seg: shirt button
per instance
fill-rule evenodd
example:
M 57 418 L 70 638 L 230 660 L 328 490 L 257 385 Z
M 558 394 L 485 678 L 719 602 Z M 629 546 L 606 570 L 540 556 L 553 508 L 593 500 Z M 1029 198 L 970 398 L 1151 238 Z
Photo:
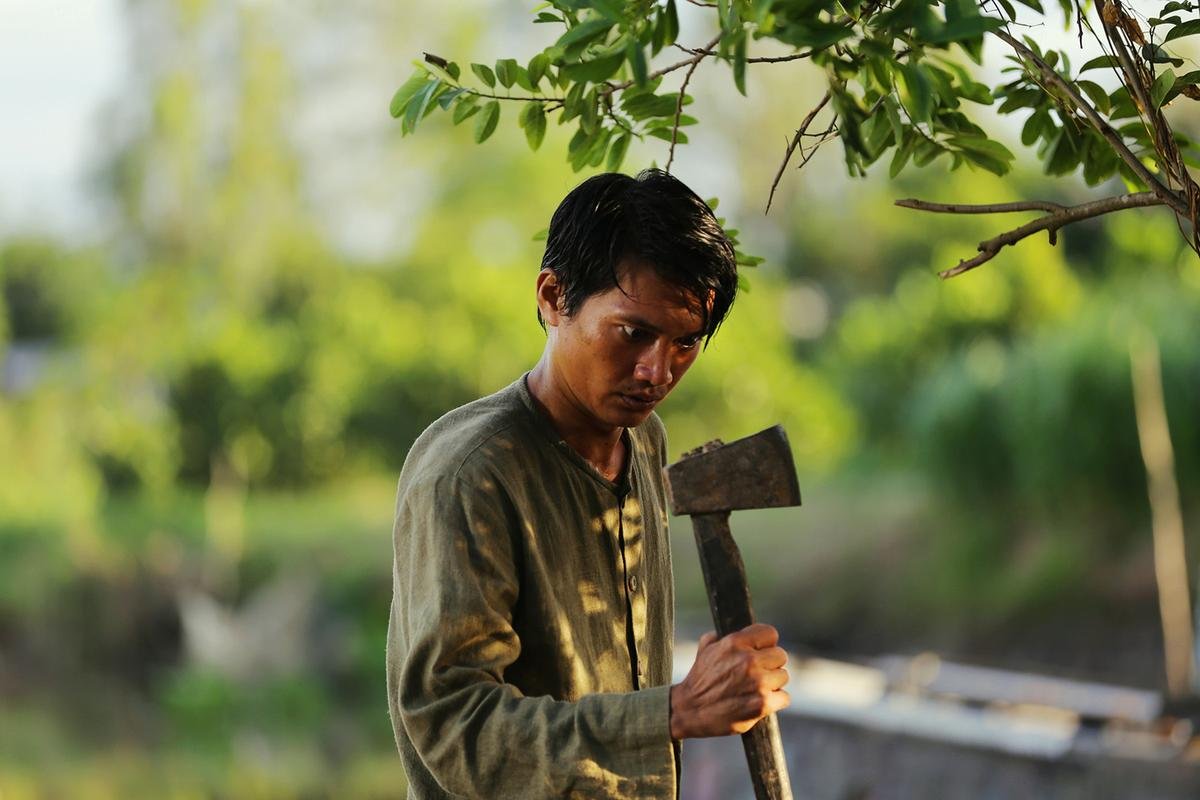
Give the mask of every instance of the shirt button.
M 638 587 L 639 583 L 636 575 L 629 577 L 628 583 L 629 589 L 631 593 L 635 593 L 638 591 Z

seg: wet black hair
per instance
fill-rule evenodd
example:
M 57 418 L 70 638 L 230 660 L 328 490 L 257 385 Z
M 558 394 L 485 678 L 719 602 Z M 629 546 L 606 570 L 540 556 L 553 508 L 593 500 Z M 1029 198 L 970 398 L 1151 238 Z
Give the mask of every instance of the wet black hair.
M 562 312 L 571 316 L 588 297 L 619 286 L 617 269 L 624 262 L 648 264 L 663 279 L 696 301 L 702 317 L 705 342 L 716 332 L 733 302 L 738 288 L 734 248 L 707 204 L 681 181 L 660 169 L 646 169 L 634 177 L 618 173 L 599 174 L 584 181 L 565 197 L 552 216 L 541 268 L 552 270 L 562 287 Z M 703 301 L 712 293 L 711 309 Z M 545 327 L 539 311 L 538 320 Z

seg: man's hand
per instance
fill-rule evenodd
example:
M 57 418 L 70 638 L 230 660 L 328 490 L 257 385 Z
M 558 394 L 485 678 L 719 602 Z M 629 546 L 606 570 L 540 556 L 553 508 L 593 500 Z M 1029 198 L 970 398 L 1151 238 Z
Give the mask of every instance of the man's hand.
M 712 632 L 704 634 L 699 642 L 696 660 L 684 681 L 671 687 L 670 729 L 672 738 L 677 739 L 719 736 L 746 732 L 760 719 L 790 705 L 790 696 L 782 689 L 789 677 L 783 668 L 787 661 L 786 652 L 778 646 L 778 631 L 768 624 L 753 624 L 720 639 Z

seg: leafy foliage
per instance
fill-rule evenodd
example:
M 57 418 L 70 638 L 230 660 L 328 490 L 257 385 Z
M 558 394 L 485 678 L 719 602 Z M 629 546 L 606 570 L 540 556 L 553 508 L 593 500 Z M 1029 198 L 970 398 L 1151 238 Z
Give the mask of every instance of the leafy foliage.
M 518 120 L 532 149 L 540 147 L 549 116 L 574 129 L 566 154 L 572 169 L 620 169 L 631 139 L 669 141 L 667 165 L 699 118 L 682 112 L 693 101 L 686 88 L 692 73 L 706 58 L 728 63 L 738 92 L 747 93 L 747 64 L 806 61 L 824 77 L 833 119 L 823 135 L 806 130 L 824 102 L 809 114 L 784 156 L 785 167 L 795 148 L 815 136 L 814 148 L 834 134 L 841 139 L 847 171 L 857 177 L 887 155 L 890 176 L 943 159 L 951 170 L 964 166 L 1003 176 L 1010 171 L 1015 155 L 995 135 L 972 119 L 975 107 L 996 104 L 999 114 L 1025 114 L 1020 144 L 1036 151 L 1048 176 L 1078 173 L 1093 187 L 1119 175 L 1130 192 L 1154 192 L 1136 205 L 1165 205 L 1194 225 L 1200 191 L 1186 170 L 1200 158 L 1194 141 L 1171 130 L 1159 109 L 1180 97 L 1200 99 L 1200 70 L 1178 75 L 1172 68 L 1184 64 L 1166 45 L 1200 32 L 1200 22 L 1186 17 L 1194 4 L 1173 0 L 1147 21 L 1148 29 L 1117 4 L 1102 2 L 1098 25 L 1108 42 L 1104 43 L 1080 0 L 1059 0 L 1065 19 L 1099 41 L 1106 54 L 1073 71 L 1067 51 L 1042 48 L 1032 36 L 1015 36 L 1016 22 L 1047 17 L 1040 0 L 1019 0 L 1021 12 L 1008 0 L 686 0 L 710 8 L 718 33 L 708 44 L 690 48 L 679 43 L 679 0 L 551 0 L 538 8 L 534 22 L 558 30 L 558 38 L 523 65 L 508 57 L 491 65 L 471 63 L 469 79 L 458 64 L 428 53 L 392 99 L 391 111 L 408 134 L 437 107 L 451 111 L 456 125 L 483 109 L 474 131 L 480 143 L 496 129 L 502 101 L 525 103 Z M 1010 45 L 1003 79 L 993 86 L 977 81 L 961 60 L 982 64 L 987 37 Z M 1128 201 L 1111 206 L 1052 210 L 1043 228 L 1051 231 L 1077 220 L 1130 207 Z M 982 255 L 943 275 L 974 267 L 1030 233 L 1019 231 L 979 244 Z M 1120 78 L 1111 90 L 1082 74 L 1103 68 Z M 751 43 L 771 46 L 782 55 L 751 56 Z M 665 88 L 664 78 L 679 71 L 685 75 L 679 88 Z M 672 50 L 686 57 L 655 68 Z

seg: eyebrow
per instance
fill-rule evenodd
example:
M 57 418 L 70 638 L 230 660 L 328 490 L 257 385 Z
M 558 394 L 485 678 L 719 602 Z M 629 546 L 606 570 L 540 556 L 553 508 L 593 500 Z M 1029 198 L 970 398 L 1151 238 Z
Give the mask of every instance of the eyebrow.
M 617 317 L 622 322 L 636 326 L 654 333 L 662 333 L 661 329 L 647 320 L 638 316 L 629 314 L 621 314 Z M 682 339 L 703 337 L 704 333 L 703 326 L 694 332 L 687 333 L 678 338 Z

